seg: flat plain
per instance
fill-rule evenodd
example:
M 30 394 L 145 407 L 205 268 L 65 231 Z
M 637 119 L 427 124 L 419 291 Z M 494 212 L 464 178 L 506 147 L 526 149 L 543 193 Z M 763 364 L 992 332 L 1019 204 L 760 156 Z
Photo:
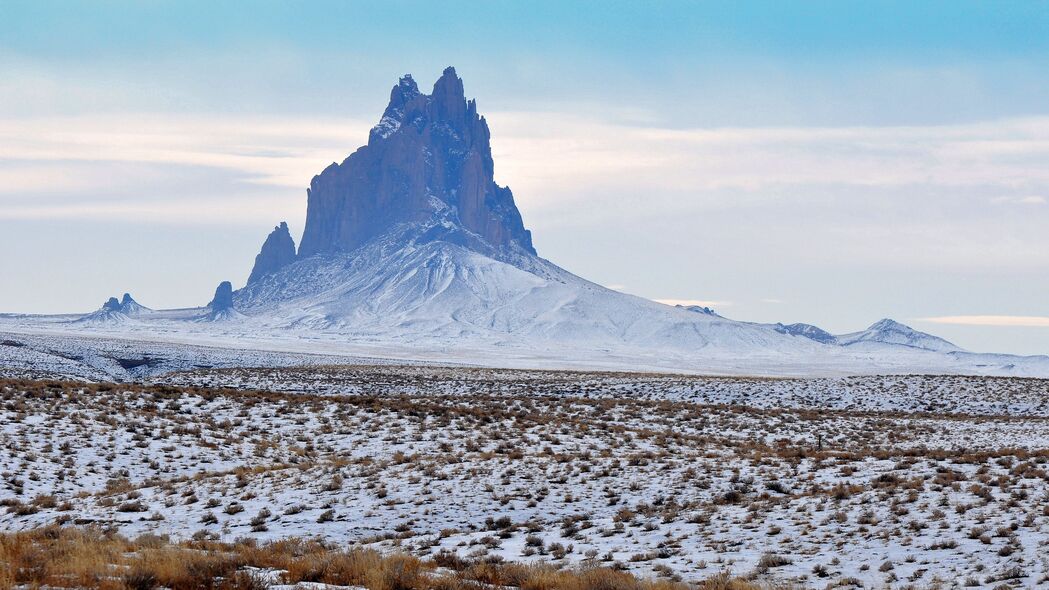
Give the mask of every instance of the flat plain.
M 0 384 L 2 530 L 29 531 L 52 525 L 99 528 L 131 538 L 165 536 L 174 541 L 263 543 L 293 537 L 447 562 L 540 564 L 560 569 L 611 568 L 647 579 L 692 582 L 731 575 L 761 584 L 807 587 L 984 587 L 1049 584 L 1049 381 L 1011 378 L 920 376 L 772 379 L 559 371 L 530 371 L 426 365 L 319 365 L 302 367 L 198 369 L 151 376 L 135 384 L 10 378 Z

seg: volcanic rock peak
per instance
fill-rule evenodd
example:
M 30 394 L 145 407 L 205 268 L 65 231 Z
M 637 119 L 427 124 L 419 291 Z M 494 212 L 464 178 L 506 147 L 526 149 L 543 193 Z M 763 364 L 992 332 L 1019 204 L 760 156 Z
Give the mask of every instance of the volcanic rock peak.
M 101 310 L 106 311 L 115 312 L 119 312 L 121 307 L 120 301 L 118 301 L 116 297 L 111 297 L 102 305 Z
M 142 312 L 151 311 L 134 300 L 130 294 L 125 292 L 120 300 L 115 297 L 111 297 L 104 303 L 99 311 L 104 312 L 119 313 L 129 315 L 133 315 Z
M 231 310 L 233 307 L 233 292 L 231 283 L 228 281 L 223 281 L 217 287 L 213 298 L 207 307 L 211 309 L 212 313 L 216 313 Z
M 488 254 L 492 251 L 535 255 L 530 232 L 526 230 L 509 188 L 494 183 L 494 164 L 491 154 L 489 129 L 484 118 L 478 115 L 475 102 L 465 100 L 463 82 L 449 66 L 436 82 L 430 95 L 422 94 L 411 75 L 402 77 L 391 92 L 390 101 L 379 123 L 372 129 L 367 143 L 340 164 L 332 164 L 312 180 L 309 190 L 306 225 L 298 253 L 299 257 L 351 251 L 401 226 L 417 227 L 416 237 L 448 241 Z
M 295 245 L 289 231 L 287 223 L 282 221 L 268 236 L 263 244 L 260 252 L 256 257 L 254 266 L 246 284 L 252 284 L 265 276 L 276 272 L 295 261 L 296 257 Z

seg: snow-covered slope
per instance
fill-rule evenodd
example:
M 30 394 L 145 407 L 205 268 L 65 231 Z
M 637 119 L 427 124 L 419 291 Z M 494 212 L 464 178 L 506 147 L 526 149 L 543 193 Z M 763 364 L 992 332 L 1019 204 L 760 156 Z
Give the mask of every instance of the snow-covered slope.
M 554 343 L 584 351 L 631 347 L 701 354 L 704 349 L 777 354 L 813 352 L 818 345 L 808 340 L 780 334 L 764 326 L 728 320 L 715 315 L 701 314 L 613 291 L 580 278 L 543 259 L 522 252 L 504 262 L 444 241 L 425 241 L 426 227 L 403 229 L 349 254 L 308 257 L 236 293 L 236 308 L 272 327 L 292 327 L 334 331 L 358 338 L 376 338 L 407 343 L 452 343 L 459 341 L 526 348 Z
M 843 346 L 864 346 L 888 344 L 944 353 L 955 352 L 963 352 L 961 348 L 941 338 L 915 330 L 905 325 L 890 319 L 883 319 L 871 325 L 868 329 L 859 332 L 837 336 L 836 341 Z

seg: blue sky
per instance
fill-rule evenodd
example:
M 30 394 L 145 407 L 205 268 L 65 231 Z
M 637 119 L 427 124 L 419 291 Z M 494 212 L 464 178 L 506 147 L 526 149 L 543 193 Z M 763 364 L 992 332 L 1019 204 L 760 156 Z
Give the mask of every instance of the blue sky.
M 34 312 L 87 310 L 125 289 L 155 307 L 203 304 L 219 279 L 242 283 L 266 231 L 282 218 L 300 232 L 309 177 L 364 142 L 398 76 L 409 71 L 426 86 L 453 64 L 492 125 L 497 181 L 511 185 L 541 254 L 587 278 L 650 298 L 709 301 L 727 316 L 758 321 L 808 321 L 837 332 L 857 330 L 886 315 L 977 349 L 1049 354 L 1049 73 L 1049 4 L 1042 2 L 384 2 L 4 2 L 0 4 L 0 212 L 3 219 L 1 273 L 19 287 L 0 291 L 0 310 Z

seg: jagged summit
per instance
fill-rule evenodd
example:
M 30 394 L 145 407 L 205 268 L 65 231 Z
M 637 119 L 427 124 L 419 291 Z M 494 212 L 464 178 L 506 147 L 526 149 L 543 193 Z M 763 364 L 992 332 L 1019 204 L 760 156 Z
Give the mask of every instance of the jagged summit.
M 115 297 L 111 297 L 97 310 L 81 317 L 75 321 L 82 322 L 121 322 L 130 318 L 130 317 L 152 312 L 153 310 L 141 305 L 133 299 L 129 293 L 124 293 L 120 300 Z
M 101 306 L 101 311 L 112 312 L 119 312 L 121 307 L 120 301 L 115 297 L 111 297 Z
M 298 257 L 353 251 L 376 238 L 404 226 L 415 227 L 415 238 L 453 242 L 474 251 L 535 254 L 530 232 L 525 227 L 510 190 L 495 183 L 489 131 L 486 120 L 477 113 L 476 103 L 465 99 L 463 83 L 453 68 L 446 68 L 429 95 L 421 93 L 412 76 L 403 76 L 391 92 L 390 102 L 378 124 L 372 129 L 367 143 L 340 164 L 334 163 L 314 178 L 308 191 L 307 217 Z
M 296 258 L 296 251 L 294 242 L 286 222 L 282 221 L 268 236 L 263 244 L 260 252 L 256 257 L 253 268 L 247 281 L 249 285 L 255 283 L 264 276 L 275 273 L 284 267 L 294 262 Z
M 819 327 L 810 324 L 802 323 L 796 323 L 785 325 L 780 323 L 775 325 L 774 329 L 778 332 L 785 334 L 804 337 L 817 342 L 825 344 L 837 344 L 837 338 L 833 335 Z
M 122 297 L 119 306 L 120 311 L 128 315 L 134 315 L 152 312 L 153 310 L 142 305 L 135 301 L 130 294 L 125 292 Z

